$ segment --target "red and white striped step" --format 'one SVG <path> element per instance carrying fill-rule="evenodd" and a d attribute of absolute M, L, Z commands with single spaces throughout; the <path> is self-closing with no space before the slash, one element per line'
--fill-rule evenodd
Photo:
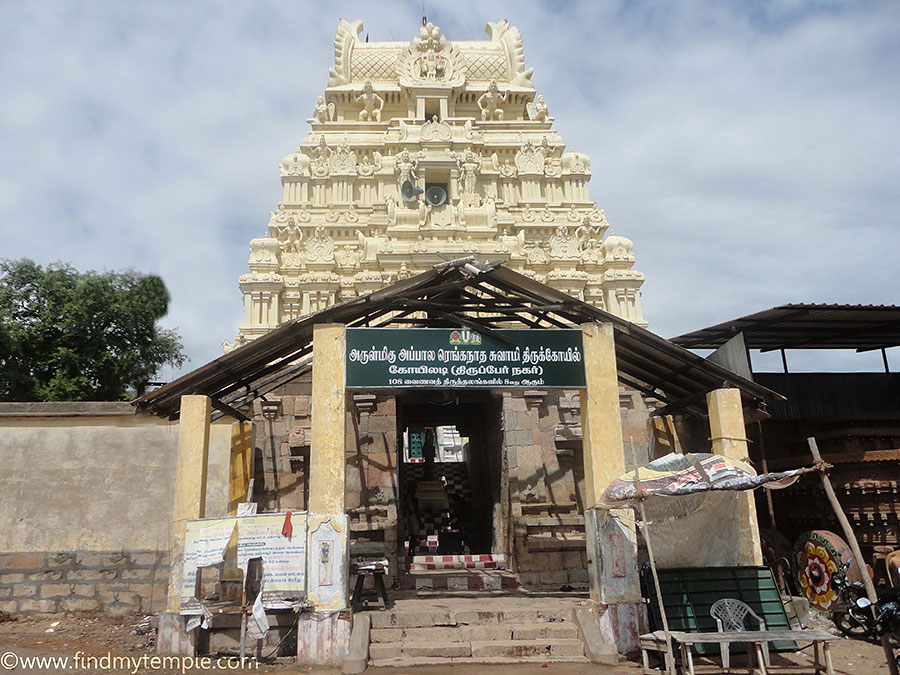
<path fill-rule="evenodd" d="M 475 554 L 471 555 L 424 555 L 414 556 L 410 567 L 411 571 L 421 571 L 463 569 L 506 569 L 506 560 L 504 554 Z"/>

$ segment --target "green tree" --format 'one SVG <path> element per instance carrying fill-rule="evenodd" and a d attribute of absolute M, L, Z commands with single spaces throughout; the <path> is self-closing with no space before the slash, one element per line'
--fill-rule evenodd
<path fill-rule="evenodd" d="M 168 312 L 169 295 L 160 277 L 132 271 L 80 273 L 67 264 L 58 263 L 43 267 L 28 259 L 0 261 L 0 401 L 74 401 L 126 399 L 129 387 L 141 394 L 161 366 L 169 364 L 179 368 L 186 358 L 177 332 L 158 328 L 156 322 Z"/>

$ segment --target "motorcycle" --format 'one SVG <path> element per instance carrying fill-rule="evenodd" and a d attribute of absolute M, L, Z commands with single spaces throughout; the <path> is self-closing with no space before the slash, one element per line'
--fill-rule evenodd
<path fill-rule="evenodd" d="M 855 601 L 855 606 L 860 612 L 864 612 L 873 617 L 873 637 L 881 638 L 887 636 L 898 666 L 900 668 L 900 589 L 892 589 L 880 595 L 874 607 L 868 597 L 863 596 Z"/>
<path fill-rule="evenodd" d="M 875 637 L 876 625 L 875 616 L 869 607 L 861 608 L 858 602 L 862 599 L 868 600 L 865 588 L 861 583 L 850 582 L 847 578 L 846 571 L 850 564 L 850 559 L 843 566 L 842 570 L 832 575 L 831 584 L 838 593 L 841 599 L 837 608 L 832 611 L 831 619 L 840 632 L 849 637 L 861 639 L 870 639 Z"/>

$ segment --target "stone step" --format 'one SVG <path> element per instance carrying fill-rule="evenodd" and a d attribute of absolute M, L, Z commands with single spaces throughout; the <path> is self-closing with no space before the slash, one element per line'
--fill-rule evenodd
<path fill-rule="evenodd" d="M 496 640 L 531 640 L 551 638 L 556 639 L 578 639 L 578 629 L 574 623 L 562 622 L 536 622 L 532 623 L 508 623 L 398 628 L 371 628 L 370 639 L 373 644 L 401 642 L 462 642 Z"/>
<path fill-rule="evenodd" d="M 472 645 L 468 642 L 412 642 L 406 641 L 402 643 L 401 650 L 402 655 L 413 657 L 429 657 L 450 658 L 467 657 L 472 656 Z"/>
<path fill-rule="evenodd" d="M 497 569 L 443 569 L 445 570 L 413 571 L 400 579 L 400 590 L 430 591 L 434 590 L 449 591 L 486 591 L 518 588 L 519 584 L 517 577 L 512 573 Z"/>
<path fill-rule="evenodd" d="M 475 641 L 471 642 L 471 656 L 476 657 L 496 657 L 517 658 L 531 656 L 550 656 L 561 657 L 584 656 L 582 640 L 574 639 L 563 639 L 547 638 L 532 640 L 503 640 Z"/>
<path fill-rule="evenodd" d="M 433 641 L 408 641 L 371 644 L 369 649 L 370 659 L 374 664 L 383 660 L 404 657 L 420 659 L 432 659 L 436 658 L 451 659 L 470 657 L 476 658 L 507 659 L 518 660 L 525 657 L 554 657 L 562 659 L 584 656 L 582 641 L 575 639 L 547 638 L 534 640 L 495 640 L 463 642 Z"/>
<path fill-rule="evenodd" d="M 542 606 L 538 599 L 532 609 L 505 609 L 500 606 L 495 609 L 467 609 L 459 610 L 437 609 L 380 611 L 370 613 L 372 632 L 377 635 L 380 629 L 404 629 L 428 627 L 485 626 L 503 625 L 508 628 L 549 624 L 555 626 L 568 624 L 573 625 L 572 607 L 556 605 Z M 402 639 L 402 635 L 395 640 Z"/>
<path fill-rule="evenodd" d="M 565 622 L 540 622 L 542 623 L 518 624 L 512 624 L 510 627 L 512 630 L 511 640 L 558 639 L 579 639 L 577 624 Z"/>
<path fill-rule="evenodd" d="M 550 656 L 537 656 L 512 658 L 508 657 L 461 657 L 453 658 L 397 656 L 370 660 L 370 666 L 375 667 L 394 667 L 417 668 L 427 666 L 454 665 L 474 667 L 480 665 L 519 663 L 534 663 L 538 664 L 559 663 L 589 663 L 589 659 L 584 656 L 558 657 Z M 460 672 L 478 672 L 474 670 L 460 669 Z"/>

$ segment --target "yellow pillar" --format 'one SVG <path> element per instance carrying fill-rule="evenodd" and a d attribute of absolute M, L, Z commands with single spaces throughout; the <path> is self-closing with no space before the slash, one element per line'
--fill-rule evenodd
<path fill-rule="evenodd" d="M 251 477 L 251 462 L 253 450 L 252 439 L 252 423 L 239 421 L 232 424 L 227 511 L 229 516 L 236 516 L 239 504 L 246 501 Z M 237 548 L 238 532 L 236 528 L 226 548 L 224 556 L 224 564 L 219 592 L 222 600 L 240 602 L 243 598 L 243 572 L 237 565 Z"/>
<path fill-rule="evenodd" d="M 581 412 L 586 502 L 586 529 L 591 600 L 608 604 L 633 604 L 641 601 L 636 559 L 637 554 L 634 516 L 630 509 L 592 510 L 594 504 L 611 481 L 625 472 L 625 466 L 613 324 L 586 323 L 582 325 L 584 344 L 584 360 L 587 386 L 581 395 Z"/>
<path fill-rule="evenodd" d="M 713 453 L 744 462 L 749 459 L 740 390 L 733 388 L 715 390 L 707 394 L 707 404 L 709 416 L 710 434 Z M 739 559 L 739 565 L 763 565 L 754 494 L 751 490 L 741 493 Z"/>
<path fill-rule="evenodd" d="M 251 475 L 251 462 L 253 450 L 251 438 L 252 434 L 252 424 L 248 422 L 235 422 L 232 426 L 231 454 L 229 468 L 229 488 L 227 510 L 229 515 L 233 516 L 237 515 L 238 504 L 246 501 Z"/>
<path fill-rule="evenodd" d="M 208 396 L 196 395 L 181 396 L 178 444 L 171 537 L 169 585 L 167 599 L 167 612 L 180 612 L 180 601 L 183 583 L 183 567 L 186 524 L 188 520 L 204 517 L 210 430 L 211 401 Z"/>
<path fill-rule="evenodd" d="M 587 323 L 582 325 L 584 340 L 584 360 L 587 386 L 581 395 L 581 415 L 583 439 L 583 456 L 585 479 L 586 507 L 591 508 L 611 481 L 625 472 L 616 360 L 615 355 L 614 330 L 612 324 Z"/>
<path fill-rule="evenodd" d="M 344 514 L 345 492 L 346 398 L 345 383 L 345 347 L 344 324 L 324 324 L 314 326 L 313 345 L 313 358 L 311 444 L 310 453 L 309 498 L 308 509 L 309 513 Z"/>

